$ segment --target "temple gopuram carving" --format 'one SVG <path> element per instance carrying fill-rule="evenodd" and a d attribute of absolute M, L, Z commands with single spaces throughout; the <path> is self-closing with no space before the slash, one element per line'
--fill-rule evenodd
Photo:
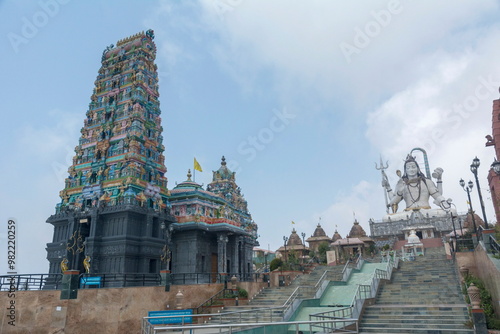
<path fill-rule="evenodd" d="M 228 170 L 223 159 L 223 165 L 214 175 L 214 181 L 204 190 L 189 179 L 175 188 L 170 195 L 167 184 L 159 101 L 157 67 L 155 63 L 156 51 L 153 30 L 148 30 L 118 41 L 116 46 L 110 45 L 103 52 L 99 70 L 74 157 L 54 214 L 46 221 L 54 226 L 53 240 L 46 247 L 50 273 L 60 273 L 63 262 L 68 269 L 83 272 L 106 274 L 158 274 L 161 269 L 168 269 L 175 273 L 197 273 L 238 274 L 244 276 L 252 273 L 251 250 L 257 243 L 256 226 L 247 210 L 247 204 L 235 183 L 234 174 Z M 116 279 L 115 286 L 123 286 L 123 277 L 108 275 L 108 287 Z M 188 195 L 193 190 L 197 196 Z"/>

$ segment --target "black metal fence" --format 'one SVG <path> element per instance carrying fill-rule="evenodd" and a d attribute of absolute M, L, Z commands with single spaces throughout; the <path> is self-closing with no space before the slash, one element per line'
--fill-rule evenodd
<path fill-rule="evenodd" d="M 473 239 L 457 239 L 456 244 L 456 251 L 459 252 L 474 251 L 474 243 Z"/>
<path fill-rule="evenodd" d="M 79 279 L 79 289 L 94 288 L 134 287 L 141 286 L 158 286 L 162 285 L 161 274 L 115 273 L 105 273 L 97 274 L 80 274 Z M 56 290 L 61 289 L 63 274 L 60 273 L 56 274 L 32 274 L 0 275 L 0 291 L 18 290 Z M 171 273 L 169 277 L 168 284 L 179 285 L 220 283 L 229 283 L 232 277 L 236 276 L 239 281 L 245 281 L 264 282 L 266 277 L 261 273 L 247 274 L 243 275 L 239 274 L 201 273 Z"/>
<path fill-rule="evenodd" d="M 244 274 L 232 273 L 224 274 L 218 273 L 170 273 L 170 283 L 175 285 L 198 284 L 221 283 L 229 282 L 234 275 L 239 281 L 263 282 L 265 274 L 261 273 Z"/>
<path fill-rule="evenodd" d="M 98 287 L 102 288 L 123 287 L 152 286 L 157 286 L 161 285 L 161 278 L 160 274 L 152 274 L 124 273 L 120 274 L 116 273 L 104 273 L 102 274 L 80 274 L 80 289 L 87 288 L 93 288 Z"/>
<path fill-rule="evenodd" d="M 62 274 L 20 274 L 18 275 L 4 275 L 0 276 L 0 291 L 18 290 L 49 290 L 60 289 L 62 281 Z"/>

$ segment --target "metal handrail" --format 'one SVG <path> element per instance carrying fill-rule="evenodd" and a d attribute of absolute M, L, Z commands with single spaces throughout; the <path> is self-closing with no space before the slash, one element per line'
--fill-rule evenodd
<path fill-rule="evenodd" d="M 297 298 L 298 294 L 299 289 L 300 291 L 300 286 L 294 290 L 288 299 L 284 302 L 283 307 L 284 308 L 283 313 L 284 315 L 290 309 L 293 303 Z"/>
<path fill-rule="evenodd" d="M 490 247 L 498 254 L 500 254 L 500 245 L 497 241 L 495 237 L 492 235 L 490 235 L 489 238 Z"/>
<path fill-rule="evenodd" d="M 27 274 L 5 275 L 0 275 L 0 291 L 8 291 L 13 289 L 18 290 L 57 290 L 61 288 L 63 273 L 58 273 L 56 274 Z"/>
<path fill-rule="evenodd" d="M 349 278 L 352 271 L 352 268 L 347 268 L 347 269 L 343 274 L 342 281 L 347 282 Z"/>
<path fill-rule="evenodd" d="M 101 277 L 101 282 L 100 287 L 104 288 L 107 287 L 120 287 L 143 286 L 157 286 L 161 285 L 161 278 L 160 274 L 150 273 L 96 273 L 90 274 L 84 273 L 79 275 L 80 278 L 95 277 Z"/>
<path fill-rule="evenodd" d="M 362 257 L 360 253 L 359 256 L 357 260 L 356 261 L 356 269 L 359 270 L 360 270 L 363 265 L 365 261 Z"/>
<path fill-rule="evenodd" d="M 198 307 L 194 308 L 194 313 L 197 314 L 202 314 L 203 311 L 213 305 L 214 302 L 219 299 L 226 294 L 232 293 L 234 291 L 230 289 L 222 289 L 202 303 L 201 303 Z"/>
<path fill-rule="evenodd" d="M 318 330 L 313 330 L 314 327 L 320 327 L 323 329 L 327 328 L 329 333 L 358 333 L 358 320 L 346 318 L 338 319 L 332 317 L 326 320 L 306 321 L 276 322 L 248 323 L 226 324 L 207 325 L 207 324 L 200 325 L 168 326 L 161 326 L 153 327 L 151 326 L 143 327 L 142 334 L 155 334 L 161 332 L 188 331 L 195 334 L 197 330 L 203 330 L 211 332 L 228 333 L 233 333 L 235 330 L 255 327 L 278 326 L 295 327 L 295 332 L 298 333 L 300 325 L 309 325 L 309 332 L 317 332 Z M 345 323 L 355 323 L 356 325 L 355 330 L 350 330 L 342 328 L 338 328 L 337 323 L 344 324 L 343 327 L 345 327 Z"/>
<path fill-rule="evenodd" d="M 228 316 L 235 315 L 239 316 L 239 320 L 241 323 L 242 315 L 246 314 L 250 314 L 250 320 L 253 320 L 253 323 L 259 323 L 259 317 L 261 320 L 266 318 L 266 313 L 268 313 L 272 323 L 273 321 L 273 315 L 277 309 L 278 313 L 282 313 L 283 307 L 272 307 L 268 308 L 250 309 L 243 310 L 219 313 L 203 314 L 181 315 L 176 315 L 154 316 L 143 317 L 142 322 L 142 328 L 145 333 L 149 333 L 153 329 L 154 325 L 149 322 L 150 319 L 160 319 L 167 320 L 173 318 L 176 320 L 183 319 L 179 321 L 183 326 L 187 322 L 183 320 L 188 317 L 194 323 L 202 324 L 204 319 L 209 319 L 216 322 L 216 323 L 223 324 L 223 318 Z M 281 316 L 279 320 L 282 320 Z"/>
<path fill-rule="evenodd" d="M 344 273 L 347 269 L 350 262 L 350 260 L 347 260 L 345 265 L 342 270 L 342 274 L 344 274 Z"/>
<path fill-rule="evenodd" d="M 326 278 L 328 271 L 325 271 L 319 279 L 317 283 L 316 282 L 315 286 L 316 292 L 319 289 L 323 282 Z"/>

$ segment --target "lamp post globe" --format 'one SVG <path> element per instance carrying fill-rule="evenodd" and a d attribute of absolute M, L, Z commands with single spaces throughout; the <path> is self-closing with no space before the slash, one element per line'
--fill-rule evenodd
<path fill-rule="evenodd" d="M 495 157 L 493 164 L 492 162 L 491 167 L 497 175 L 500 175 L 500 162 L 496 160 L 496 159 Z"/>
<path fill-rule="evenodd" d="M 478 193 L 480 203 L 482 211 L 483 218 L 486 230 L 487 228 L 488 230 L 488 225 L 487 220 L 484 203 L 479 182 L 478 173 L 478 169 L 480 165 L 480 159 L 476 156 L 473 160 L 470 166 L 471 172 L 474 174 Z"/>
<path fill-rule="evenodd" d="M 467 188 L 465 185 L 465 181 L 462 179 L 460 179 L 459 183 L 465 192 L 466 191 L 468 197 L 469 209 L 472 219 L 474 229 L 474 233 L 479 237 L 477 233 L 477 229 L 475 221 L 474 213 L 471 200 L 470 193 L 473 187 L 473 182 L 469 180 L 468 184 L 467 182 Z"/>

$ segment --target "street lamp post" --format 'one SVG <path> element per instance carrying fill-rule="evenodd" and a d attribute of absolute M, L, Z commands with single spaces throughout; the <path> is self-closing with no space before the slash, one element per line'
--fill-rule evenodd
<path fill-rule="evenodd" d="M 305 237 L 306 235 L 303 231 L 301 234 L 303 243 L 302 256 L 302 263 L 305 263 L 304 252 L 305 254 Z"/>
<path fill-rule="evenodd" d="M 452 242 L 452 246 L 453 256 L 455 256 L 456 247 L 455 247 L 457 239 L 457 237 L 455 225 L 455 220 L 456 216 L 454 216 L 452 210 L 450 210 L 450 214 L 452 222 L 453 230 L 454 235 L 453 236 L 455 240 L 453 241 Z M 453 202 L 452 204 L 454 205 Z"/>
<path fill-rule="evenodd" d="M 475 222 L 474 213 L 471 200 L 470 193 L 473 187 L 473 182 L 471 181 L 468 182 L 467 187 L 465 185 L 465 181 L 462 179 L 460 179 L 459 183 L 460 185 L 466 192 L 468 196 L 469 206 L 470 212 L 472 219 L 474 230 L 474 232 L 478 237 L 476 224 Z"/>
<path fill-rule="evenodd" d="M 288 237 L 284 236 L 283 237 L 284 242 L 285 254 L 285 262 L 287 262 L 288 258 L 287 249 L 287 245 Z"/>
<path fill-rule="evenodd" d="M 463 235 L 462 220 L 460 217 L 459 217 L 458 220 L 461 233 L 462 237 Z"/>
<path fill-rule="evenodd" d="M 473 160 L 471 165 L 470 166 L 471 172 L 474 174 L 478 191 L 480 203 L 482 211 L 485 228 L 488 229 L 487 216 L 486 218 L 485 208 L 480 187 L 478 177 L 478 169 L 480 165 L 480 161 L 476 156 Z"/>

